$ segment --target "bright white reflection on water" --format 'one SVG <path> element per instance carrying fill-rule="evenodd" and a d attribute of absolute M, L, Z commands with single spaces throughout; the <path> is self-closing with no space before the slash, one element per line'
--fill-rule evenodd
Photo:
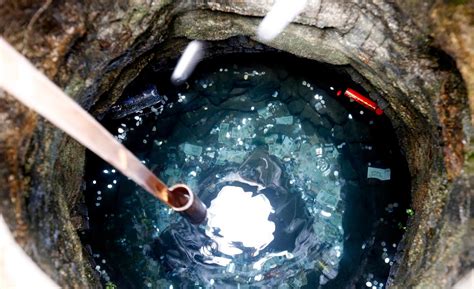
<path fill-rule="evenodd" d="M 242 253 L 242 250 L 236 247 L 234 243 L 239 242 L 246 247 L 255 249 L 254 255 L 257 255 L 259 251 L 265 248 L 274 238 L 275 224 L 268 219 L 271 213 L 275 213 L 267 197 L 262 194 L 258 194 L 252 197 L 252 192 L 246 192 L 241 187 L 233 186 L 224 186 L 212 202 L 208 210 L 208 226 L 206 230 L 206 234 L 217 243 L 219 251 L 227 255 L 233 256 Z"/>

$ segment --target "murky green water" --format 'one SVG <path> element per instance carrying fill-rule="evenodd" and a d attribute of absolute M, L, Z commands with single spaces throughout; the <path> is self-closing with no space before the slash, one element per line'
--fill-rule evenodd
<path fill-rule="evenodd" d="M 409 194 L 409 176 L 388 120 L 336 94 L 337 90 L 352 87 L 363 91 L 343 75 L 339 75 L 324 66 L 276 54 L 268 56 L 243 56 L 223 57 L 201 63 L 192 80 L 179 88 L 169 85 L 169 73 L 152 73 L 152 68 L 128 88 L 119 105 L 113 108 L 111 118 L 105 121 L 107 127 L 149 167 L 169 185 L 180 182 L 188 184 L 209 208 L 208 222 L 199 226 L 193 226 L 91 154 L 88 156 L 85 191 L 89 214 L 90 229 L 82 233 L 83 243 L 88 244 L 104 283 L 111 282 L 121 288 L 338 288 L 353 286 L 360 288 L 383 288 L 399 241 L 404 231 Z M 128 107 L 153 105 L 127 115 Z"/>

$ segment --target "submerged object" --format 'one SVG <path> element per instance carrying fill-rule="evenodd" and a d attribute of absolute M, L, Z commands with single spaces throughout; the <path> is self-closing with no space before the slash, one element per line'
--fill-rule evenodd
<path fill-rule="evenodd" d="M 163 106 L 167 103 L 168 99 L 165 95 L 160 95 L 155 84 L 147 86 L 142 92 L 135 95 L 130 96 L 124 100 L 117 103 L 110 108 L 110 113 L 113 118 L 121 118 L 126 116 L 133 111 L 147 108 L 154 105 L 163 110 Z"/>
<path fill-rule="evenodd" d="M 391 127 L 384 116 L 378 118 L 355 102 L 350 104 L 347 98 L 335 100 L 337 90 L 358 87 L 317 65 L 301 72 L 303 60 L 279 58 L 272 54 L 218 56 L 200 63 L 201 68 L 185 86 L 159 85 L 158 94 L 171 96 L 162 113 L 151 113 L 147 110 L 133 112 L 125 118 L 104 122 L 116 136 L 126 135 L 123 143 L 145 160 L 165 183 L 185 182 L 207 205 L 207 219 L 203 225 L 194 226 L 158 202 L 151 203 L 148 194 L 130 193 L 130 185 L 124 176 L 110 174 L 110 166 L 91 155 L 86 170 L 86 191 L 91 229 L 87 231 L 84 240 L 89 240 L 97 263 L 108 262 L 101 272 L 119 287 L 162 288 L 289 288 L 322 287 L 322 283 L 338 284 L 338 288 L 350 283 L 362 288 L 367 281 L 385 284 L 395 252 L 403 231 L 398 229 L 398 223 L 405 227 L 405 201 L 400 192 L 410 191 L 403 181 L 396 144 L 393 140 Z M 152 74 L 146 69 L 124 92 L 123 97 L 140 94 L 152 85 L 169 82 L 170 70 Z M 392 169 L 392 180 L 367 179 L 367 166 Z M 393 202 L 400 203 L 399 209 L 393 209 Z M 237 95 L 229 91 L 241 89 Z M 321 103 L 319 111 L 312 108 Z M 297 93 L 285 94 L 297 88 Z"/>
<path fill-rule="evenodd" d="M 378 115 L 382 115 L 383 114 L 383 110 L 373 101 L 354 90 L 350 88 L 347 88 L 344 93 L 344 95 L 350 99 L 355 101 L 367 108 L 373 111 Z M 342 93 L 341 89 L 337 92 L 337 96 L 340 96 Z"/>
<path fill-rule="evenodd" d="M 86 111 L 69 97 L 49 79 L 35 68 L 31 63 L 4 40 L 0 37 L 0 87 L 45 118 L 113 166 L 151 194 L 185 216 L 193 223 L 198 223 L 204 221 L 206 216 L 206 207 L 186 185 L 176 185 L 169 188 L 159 179 L 135 156 Z"/>

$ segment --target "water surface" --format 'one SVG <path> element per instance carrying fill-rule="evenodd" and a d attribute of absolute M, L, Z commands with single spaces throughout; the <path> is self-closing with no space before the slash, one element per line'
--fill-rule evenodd
<path fill-rule="evenodd" d="M 104 283 L 111 282 L 121 288 L 340 288 L 352 286 L 360 288 L 383 288 L 405 226 L 409 192 L 409 176 L 390 123 L 385 116 L 379 116 L 335 93 L 348 87 L 364 91 L 347 77 L 336 73 L 328 67 L 299 59 L 276 54 L 268 56 L 261 55 L 221 57 L 201 63 L 191 80 L 178 88 L 169 84 L 169 72 L 156 74 L 151 66 L 129 87 L 105 123 L 110 130 L 167 184 L 187 183 L 209 208 L 207 222 L 199 226 L 192 225 L 93 155 L 88 154 L 85 191 L 90 219 L 90 229 L 82 234 L 83 242 L 89 245 Z M 129 115 L 129 109 L 138 106 L 144 107 Z"/>

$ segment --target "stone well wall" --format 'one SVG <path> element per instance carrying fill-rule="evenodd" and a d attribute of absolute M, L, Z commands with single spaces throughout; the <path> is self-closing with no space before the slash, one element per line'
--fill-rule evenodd
<path fill-rule="evenodd" d="M 426 288 L 444 288 L 453 283 L 473 261 L 466 252 L 472 251 L 472 220 L 470 210 L 474 166 L 472 138 L 474 91 L 474 2 L 468 1 L 312 0 L 299 17 L 276 39 L 267 45 L 302 57 L 334 65 L 347 72 L 369 92 L 371 97 L 381 105 L 393 122 L 412 175 L 414 217 L 410 221 L 404 240 L 398 249 L 397 265 L 392 268 L 390 284 L 393 288 L 421 287 Z M 0 34 L 11 43 L 85 108 L 100 119 L 116 101 L 124 88 L 150 61 L 166 61 L 177 56 L 178 47 L 184 47 L 188 39 L 223 40 L 242 35 L 252 40 L 258 23 L 274 1 L 158 1 L 144 0 L 60 1 L 0 0 Z M 16 238 L 28 254 L 61 286 L 76 288 L 95 288 L 98 284 L 98 278 L 91 266 L 87 249 L 81 245 L 76 231 L 87 226 L 81 193 L 85 149 L 4 93 L 0 91 L 0 209 Z M 229 40 L 229 53 L 238 49 L 240 44 Z"/>

